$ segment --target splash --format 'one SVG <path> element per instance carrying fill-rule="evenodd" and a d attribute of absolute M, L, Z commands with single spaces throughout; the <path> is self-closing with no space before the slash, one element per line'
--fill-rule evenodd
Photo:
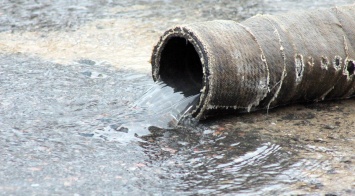
<path fill-rule="evenodd" d="M 132 105 L 130 108 L 133 119 L 123 123 L 119 129 L 123 129 L 127 131 L 133 132 L 136 134 L 138 132 L 142 134 L 147 134 L 148 129 L 150 126 L 154 126 L 166 129 L 176 127 L 180 123 L 181 119 L 189 113 L 194 107 L 199 99 L 200 94 L 187 95 L 180 91 L 178 91 L 174 88 L 168 85 L 163 82 L 157 82 L 136 101 Z"/>

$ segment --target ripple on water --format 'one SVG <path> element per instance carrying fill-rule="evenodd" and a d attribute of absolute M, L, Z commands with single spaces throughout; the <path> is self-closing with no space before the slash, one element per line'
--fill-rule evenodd
<path fill-rule="evenodd" d="M 148 75 L 126 71 L 117 71 L 114 67 L 106 66 L 104 62 L 97 62 L 97 66 L 79 63 L 74 63 L 71 65 L 63 65 L 40 61 L 20 56 L 4 56 L 1 60 L 1 69 L 3 73 L 0 78 L 2 95 L 0 99 L 2 107 L 0 111 L 2 123 L 12 127 L 17 127 L 20 129 L 37 129 L 40 127 L 47 130 L 68 131 L 78 132 L 87 136 L 94 133 L 96 135 L 99 130 L 107 131 L 110 126 L 122 123 L 129 115 L 125 116 L 130 104 L 139 97 L 139 92 L 145 92 L 153 83 Z M 123 118 L 117 118 L 117 112 L 121 113 Z"/>
<path fill-rule="evenodd" d="M 164 178 L 181 179 L 170 182 L 175 190 L 191 194 L 226 194 L 231 193 L 254 194 L 277 190 L 281 193 L 284 188 L 283 184 L 287 184 L 296 181 L 289 175 L 290 171 L 290 167 L 294 162 L 293 158 L 294 154 L 283 148 L 280 145 L 269 142 L 269 138 L 262 138 L 258 131 L 229 130 L 220 134 L 218 130 L 212 130 L 200 125 L 198 130 L 166 130 L 154 129 L 152 135 L 142 137 L 150 143 L 142 143 L 142 147 L 146 149 L 146 153 L 166 171 Z"/>

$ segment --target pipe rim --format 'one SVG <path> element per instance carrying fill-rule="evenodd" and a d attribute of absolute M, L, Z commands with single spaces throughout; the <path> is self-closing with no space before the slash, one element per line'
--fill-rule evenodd
<path fill-rule="evenodd" d="M 200 91 L 200 95 L 199 100 L 192 111 L 184 116 L 192 116 L 193 118 L 200 119 L 205 118 L 204 114 L 207 108 L 209 90 L 211 85 L 210 84 L 210 80 L 209 75 L 210 77 L 209 63 L 208 52 L 205 46 L 194 32 L 185 26 L 186 27 L 176 27 L 172 29 L 167 30 L 160 39 L 158 43 L 154 47 L 151 59 L 153 81 L 161 81 L 160 72 L 160 65 L 161 55 L 167 43 L 173 38 L 183 38 L 190 42 L 194 48 L 199 57 L 202 68 L 202 83 Z"/>

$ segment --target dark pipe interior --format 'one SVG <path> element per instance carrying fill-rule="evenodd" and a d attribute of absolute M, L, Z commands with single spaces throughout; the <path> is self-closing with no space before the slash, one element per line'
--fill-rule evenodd
<path fill-rule="evenodd" d="M 203 73 L 202 65 L 199 56 L 194 47 L 189 41 L 184 38 L 180 37 L 174 37 L 169 39 L 161 53 L 159 74 L 162 81 L 168 85 L 172 87 L 177 91 L 183 92 L 187 96 L 199 94 L 202 87 Z"/>

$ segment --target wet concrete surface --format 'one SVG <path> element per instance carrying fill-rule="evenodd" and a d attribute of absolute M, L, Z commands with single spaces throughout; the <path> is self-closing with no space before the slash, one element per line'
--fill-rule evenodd
<path fill-rule="evenodd" d="M 340 5 L 354 2 L 348 1 L 229 1 L 217 1 L 200 0 L 185 2 L 169 0 L 113 1 L 0 1 L 0 145 L 0 162 L 0 195 L 46 195 L 53 194 L 68 195 L 185 195 L 200 194 L 253 195 L 266 194 L 355 195 L 355 152 L 355 99 L 339 101 L 288 106 L 249 114 L 225 116 L 207 120 L 196 125 L 170 129 L 162 129 L 154 126 L 154 122 L 137 130 L 117 129 L 121 124 L 133 121 L 135 114 L 130 105 L 154 84 L 151 78 L 149 60 L 152 47 L 166 28 L 176 24 L 204 21 L 214 19 L 230 19 L 241 20 L 259 13 L 275 13 L 292 10 Z"/>

